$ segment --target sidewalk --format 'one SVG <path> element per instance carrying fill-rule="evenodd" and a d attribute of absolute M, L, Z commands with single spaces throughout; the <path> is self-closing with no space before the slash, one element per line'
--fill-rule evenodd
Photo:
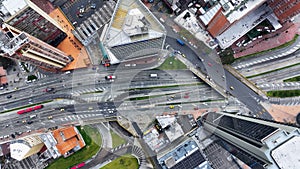
<path fill-rule="evenodd" d="M 234 45 L 232 45 L 232 49 L 237 53 L 234 54 L 234 58 L 237 58 L 245 56 L 251 54 L 263 51 L 274 48 L 281 45 L 293 40 L 293 39 L 295 35 L 300 33 L 299 29 L 300 25 L 300 23 L 288 23 L 284 25 L 283 26 L 283 27 L 276 31 L 263 36 L 261 39 L 258 39 L 254 41 L 249 45 L 245 48 L 246 47 L 238 47 Z"/>
<path fill-rule="evenodd" d="M 275 121 L 287 123 L 295 123 L 296 121 L 296 117 L 299 112 L 300 108 L 300 105 L 296 106 L 295 105 L 291 106 L 278 105 L 272 104 L 268 104 L 262 103 L 262 104 L 271 115 L 274 119 Z"/>

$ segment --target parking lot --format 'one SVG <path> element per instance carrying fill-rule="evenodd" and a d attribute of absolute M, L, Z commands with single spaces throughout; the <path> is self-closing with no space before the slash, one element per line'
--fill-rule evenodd
<path fill-rule="evenodd" d="M 102 7 L 104 3 L 103 0 L 71 0 L 60 6 L 62 10 L 67 17 L 74 26 L 79 25 L 89 17 L 96 12 L 94 11 Z"/>

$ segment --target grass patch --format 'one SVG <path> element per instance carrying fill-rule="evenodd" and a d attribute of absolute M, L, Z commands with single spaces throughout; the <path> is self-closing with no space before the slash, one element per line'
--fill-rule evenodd
<path fill-rule="evenodd" d="M 136 100 L 147 100 L 151 98 L 155 98 L 163 96 L 166 96 L 164 95 L 154 95 L 150 96 L 145 96 L 132 98 L 128 99 L 131 101 Z"/>
<path fill-rule="evenodd" d="M 116 133 L 111 130 L 110 131 L 112 137 L 112 141 L 113 147 L 114 148 L 122 144 L 126 143 L 125 139 L 124 139 L 121 137 Z"/>
<path fill-rule="evenodd" d="M 194 86 L 202 84 L 201 82 L 195 82 L 197 83 L 186 84 L 180 85 L 176 85 L 162 86 L 151 87 L 141 88 L 133 88 L 129 89 L 130 91 L 137 90 L 149 90 L 154 89 L 169 88 L 175 87 L 186 86 Z"/>
<path fill-rule="evenodd" d="M 90 92 L 82 93 L 82 95 L 89 94 L 93 94 L 102 93 L 104 91 L 94 91 Z"/>
<path fill-rule="evenodd" d="M 165 62 L 156 69 L 165 70 L 174 70 L 183 69 L 187 69 L 186 65 L 184 64 L 179 60 L 174 57 L 169 57 L 164 61 Z"/>
<path fill-rule="evenodd" d="M 247 78 L 251 78 L 263 75 L 267 74 L 281 70 L 289 68 L 295 66 L 300 65 L 300 63 L 298 63 L 284 67 L 276 69 L 269 71 L 254 75 L 246 77 Z"/>
<path fill-rule="evenodd" d="M 269 91 L 267 92 L 267 96 L 272 97 L 278 97 L 282 98 L 291 97 L 300 96 L 300 90 L 281 90 L 277 91 Z"/>
<path fill-rule="evenodd" d="M 300 76 L 297 76 L 292 78 L 286 79 L 285 78 L 284 82 L 296 82 L 300 81 Z"/>
<path fill-rule="evenodd" d="M 27 81 L 37 80 L 36 79 L 38 78 L 34 75 L 30 75 L 27 77 Z"/>
<path fill-rule="evenodd" d="M 222 64 L 229 64 L 233 63 L 235 59 L 233 55 L 233 50 L 230 48 L 228 48 L 226 49 L 218 55 L 220 55 L 220 57 Z"/>
<path fill-rule="evenodd" d="M 99 142 L 99 138 L 101 141 L 101 138 L 100 133 L 96 130 L 98 129 L 93 128 L 90 126 L 83 126 L 81 130 L 81 127 L 77 127 L 77 128 L 80 132 L 86 144 L 86 146 L 82 149 L 70 156 L 66 158 L 61 157 L 48 166 L 47 169 L 66 169 L 75 165 L 79 163 L 87 160 L 97 153 L 100 147 L 101 146 L 95 142 Z"/>
<path fill-rule="evenodd" d="M 46 101 L 33 104 L 29 104 L 29 105 L 19 107 L 12 109 L 6 110 L 0 113 L 1 115 L 1 113 L 5 113 L 18 110 L 30 107 L 42 104 L 48 103 L 53 101 L 54 100 L 50 100 Z"/>
<path fill-rule="evenodd" d="M 110 163 L 101 168 L 102 169 L 137 169 L 139 168 L 138 161 L 135 157 L 129 154 L 127 154 L 125 155 L 120 157 L 116 159 Z"/>
<path fill-rule="evenodd" d="M 244 56 L 236 59 L 237 60 L 241 59 L 239 60 L 247 59 L 247 58 L 261 54 L 263 54 L 271 51 L 276 50 L 283 48 L 284 48 L 291 45 L 295 42 L 299 35 L 297 33 L 292 40 L 281 45 L 267 50 L 262 51 L 255 53 L 254 53 L 247 55 Z"/>

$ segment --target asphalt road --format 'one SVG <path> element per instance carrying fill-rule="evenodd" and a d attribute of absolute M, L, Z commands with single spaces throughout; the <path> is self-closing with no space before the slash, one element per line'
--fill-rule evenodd
<path fill-rule="evenodd" d="M 196 65 L 198 65 L 203 73 L 208 75 L 215 83 L 222 87 L 232 95 L 237 98 L 248 107 L 248 109 L 252 111 L 258 117 L 271 120 L 272 116 L 263 108 L 259 102 L 263 100 L 263 98 L 254 92 L 242 82 L 226 70 L 225 70 L 221 64 L 216 62 L 211 55 L 216 55 L 215 51 L 209 54 L 203 53 L 198 55 L 187 45 L 182 46 L 177 43 L 175 39 L 171 37 L 167 37 L 166 42 L 171 45 L 174 49 L 179 50 L 186 55 L 187 59 Z M 231 85 L 235 89 L 233 90 L 230 89 Z M 204 63 L 203 65 L 202 60 Z"/>

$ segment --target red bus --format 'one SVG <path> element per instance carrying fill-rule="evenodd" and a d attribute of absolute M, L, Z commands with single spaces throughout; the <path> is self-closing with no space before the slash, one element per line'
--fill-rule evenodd
<path fill-rule="evenodd" d="M 35 110 L 37 110 L 43 108 L 43 105 L 39 105 L 32 108 Z"/>
<path fill-rule="evenodd" d="M 39 105 L 25 109 L 17 111 L 17 114 L 21 114 L 28 113 L 32 111 L 37 110 L 43 108 L 43 105 Z"/>
<path fill-rule="evenodd" d="M 77 164 L 77 165 L 70 168 L 71 169 L 77 169 L 82 167 L 85 166 L 85 162 L 81 162 L 83 163 Z"/>

